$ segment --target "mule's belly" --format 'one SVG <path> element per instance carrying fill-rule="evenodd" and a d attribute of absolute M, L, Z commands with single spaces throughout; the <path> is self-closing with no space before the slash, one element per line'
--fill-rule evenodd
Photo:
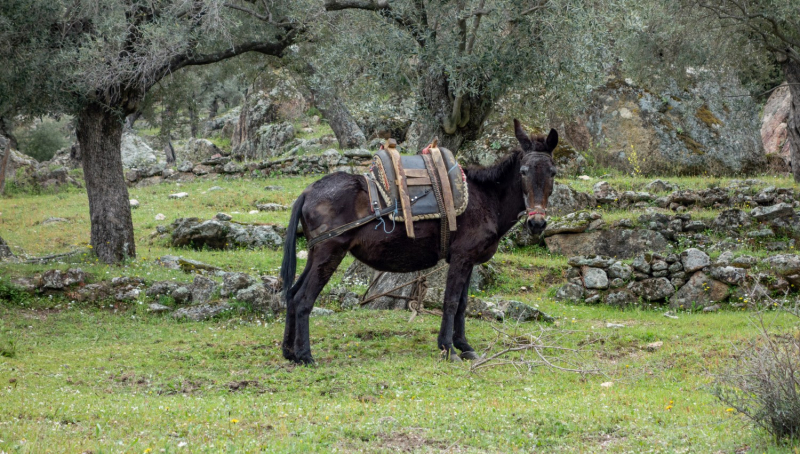
<path fill-rule="evenodd" d="M 387 234 L 381 228 L 375 229 L 375 223 L 367 224 L 358 231 L 349 252 L 360 261 L 377 270 L 388 272 L 410 272 L 426 269 L 435 265 L 440 260 L 438 230 L 439 220 L 435 221 L 415 221 L 415 239 L 408 238 L 401 223 L 397 224 L 394 232 Z"/>

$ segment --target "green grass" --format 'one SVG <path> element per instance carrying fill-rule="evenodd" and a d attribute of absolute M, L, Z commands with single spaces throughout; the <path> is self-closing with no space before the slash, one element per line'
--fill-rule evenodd
<path fill-rule="evenodd" d="M 409 323 L 407 312 L 346 311 L 311 320 L 312 348 L 319 365 L 311 368 L 293 366 L 280 357 L 283 320 L 264 320 L 251 313 L 230 313 L 210 322 L 188 323 L 146 313 L 147 297 L 132 303 L 75 303 L 59 297 L 29 296 L 8 286 L 9 279 L 75 263 L 40 265 L 0 264 L 0 452 L 174 452 L 293 452 L 442 452 L 449 448 L 453 452 L 796 452 L 798 445 L 776 446 L 761 432 L 752 430 L 708 392 L 713 376 L 730 358 L 734 347 L 757 334 L 746 312 L 681 313 L 677 320 L 664 317 L 659 310 L 619 310 L 605 306 L 567 305 L 553 301 L 553 287 L 562 283 L 567 259 L 534 246 L 497 254 L 492 263 L 500 277 L 482 296 L 514 299 L 535 305 L 558 320 L 549 328 L 560 337 L 559 346 L 577 347 L 589 340 L 600 340 L 587 355 L 587 366 L 598 366 L 605 375 L 576 375 L 539 367 L 529 371 L 507 366 L 471 373 L 466 366 L 440 362 L 435 345 L 440 320 L 426 314 Z M 97 263 L 91 254 L 75 259 L 94 281 L 122 275 L 189 281 L 193 276 L 154 265 L 153 259 L 165 254 L 182 255 L 230 270 L 275 274 L 281 258 L 281 251 L 222 251 L 175 249 L 149 237 L 156 227 L 188 215 L 206 219 L 223 210 L 241 222 L 287 223 L 289 212 L 247 214 L 260 202 L 290 203 L 315 177 L 201 180 L 183 185 L 168 184 L 129 190 L 142 206 L 133 212 L 138 259 L 111 267 Z M 43 255 L 85 247 L 89 240 L 88 200 L 82 191 L 72 190 L 57 194 L 0 198 L 0 232 L 15 252 Z M 487 349 L 496 339 L 495 328 L 538 333 L 537 324 L 497 326 L 485 321 L 467 320 L 467 332 L 475 349 Z M 797 320 L 774 311 L 766 316 L 775 328 L 790 327 Z M 601 210 L 607 223 L 626 216 L 636 221 L 640 211 Z M 342 272 L 353 259 L 348 256 L 327 288 L 340 285 Z M 50 215 L 67 218 L 67 224 L 40 225 Z M 692 219 L 710 219 L 715 213 L 699 209 Z M 651 353 L 641 347 L 659 340 L 665 345 Z M 188 199 L 169 200 L 168 193 L 188 191 Z M 264 191 L 266 185 L 284 186 L 281 191 Z M 606 323 L 623 324 L 625 328 L 607 329 Z M 158 212 L 167 215 L 166 221 L 154 221 Z"/>
<path fill-rule="evenodd" d="M 544 301 L 541 309 L 560 317 L 558 324 L 566 344 L 576 345 L 588 336 L 605 338 L 593 355 L 607 376 L 582 376 L 538 368 L 529 373 L 505 366 L 471 374 L 465 366 L 440 362 L 434 344 L 439 319 L 425 315 L 408 324 L 407 313 L 355 311 L 311 320 L 312 340 L 318 367 L 293 367 L 280 357 L 281 320 L 268 323 L 237 318 L 201 323 L 179 323 L 133 308 L 122 314 L 89 308 L 37 311 L 0 307 L 0 330 L 16 339 L 16 355 L 0 358 L 0 449 L 9 452 L 146 452 L 175 451 L 184 442 L 189 452 L 316 452 L 347 451 L 389 452 L 398 446 L 411 446 L 415 452 L 439 452 L 449 446 L 460 452 L 596 452 L 602 450 L 610 452 L 731 452 L 744 446 L 790 453 L 790 447 L 772 447 L 762 434 L 742 431 L 742 419 L 730 413 L 706 391 L 712 373 L 728 356 L 732 344 L 754 335 L 754 328 L 741 313 L 683 314 L 679 320 L 666 319 L 656 312 L 638 311 L 621 312 L 602 307 L 566 306 Z M 495 338 L 490 322 L 468 321 L 468 330 L 475 347 L 484 348 Z M 653 354 L 644 351 L 641 346 L 660 339 L 665 346 Z M 606 329 L 606 322 L 623 323 L 627 328 Z M 780 314 L 770 314 L 775 323 L 788 323 Z"/>

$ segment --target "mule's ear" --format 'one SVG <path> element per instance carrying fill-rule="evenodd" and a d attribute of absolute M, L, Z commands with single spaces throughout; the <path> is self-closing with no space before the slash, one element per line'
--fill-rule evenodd
<path fill-rule="evenodd" d="M 529 152 L 533 150 L 533 144 L 529 137 L 517 119 L 514 119 L 514 125 L 515 135 L 520 144 L 524 152 Z"/>
<path fill-rule="evenodd" d="M 550 152 L 551 152 L 557 147 L 558 143 L 559 140 L 557 131 L 555 129 L 551 129 L 551 130 L 548 135 L 546 140 L 546 144 Z"/>

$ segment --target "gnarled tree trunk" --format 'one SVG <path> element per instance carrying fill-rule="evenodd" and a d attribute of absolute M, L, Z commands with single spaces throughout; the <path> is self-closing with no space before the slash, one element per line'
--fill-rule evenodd
<path fill-rule="evenodd" d="M 430 142 L 433 137 L 438 137 L 440 146 L 447 148 L 455 153 L 465 141 L 478 139 L 482 133 L 484 122 L 491 112 L 493 102 L 488 95 L 477 96 L 463 95 L 460 100 L 460 108 L 454 110 L 454 104 L 458 99 L 452 91 L 446 75 L 440 68 L 429 68 L 420 77 L 420 98 L 419 102 L 424 110 L 428 112 L 421 125 L 421 132 L 417 149 L 421 149 Z"/>
<path fill-rule="evenodd" d="M 88 195 L 91 223 L 91 244 L 98 257 L 105 263 L 116 263 L 128 258 L 135 258 L 135 246 L 128 190 L 125 184 L 121 155 L 121 138 L 124 125 L 123 118 L 98 103 L 89 103 L 79 112 L 76 131 L 78 140 L 80 144 L 84 175 Z"/>
<path fill-rule="evenodd" d="M 787 139 L 789 143 L 792 171 L 795 182 L 800 182 L 800 62 L 790 59 L 786 59 L 782 64 L 784 74 L 788 84 L 791 96 L 791 107 L 787 124 Z"/>
<path fill-rule="evenodd" d="M 366 141 L 365 135 L 353 118 L 346 106 L 338 96 L 332 87 L 325 86 L 318 84 L 311 80 L 316 71 L 309 63 L 306 67 L 307 77 L 306 84 L 314 99 L 314 104 L 320 111 L 329 124 L 335 135 L 339 143 L 340 148 L 345 149 L 361 147 L 365 145 Z"/>

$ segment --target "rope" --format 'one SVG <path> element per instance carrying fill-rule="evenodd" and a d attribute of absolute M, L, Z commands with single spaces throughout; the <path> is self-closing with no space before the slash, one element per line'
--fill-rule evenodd
<path fill-rule="evenodd" d="M 384 296 L 390 296 L 409 300 L 409 309 L 413 312 L 409 322 L 413 321 L 418 312 L 433 314 L 437 313 L 430 311 L 424 309 L 422 300 L 427 289 L 426 280 L 428 276 L 443 269 L 443 265 L 423 275 L 420 275 L 410 281 L 394 287 L 380 294 L 372 296 L 361 301 L 360 304 L 362 306 Z M 390 295 L 390 293 L 399 289 L 415 283 L 419 283 L 418 287 L 412 293 L 412 297 L 408 297 L 396 295 Z M 366 295 L 372 287 L 380 278 L 380 275 L 371 283 L 367 291 Z M 424 288 L 424 291 L 420 290 Z"/>

